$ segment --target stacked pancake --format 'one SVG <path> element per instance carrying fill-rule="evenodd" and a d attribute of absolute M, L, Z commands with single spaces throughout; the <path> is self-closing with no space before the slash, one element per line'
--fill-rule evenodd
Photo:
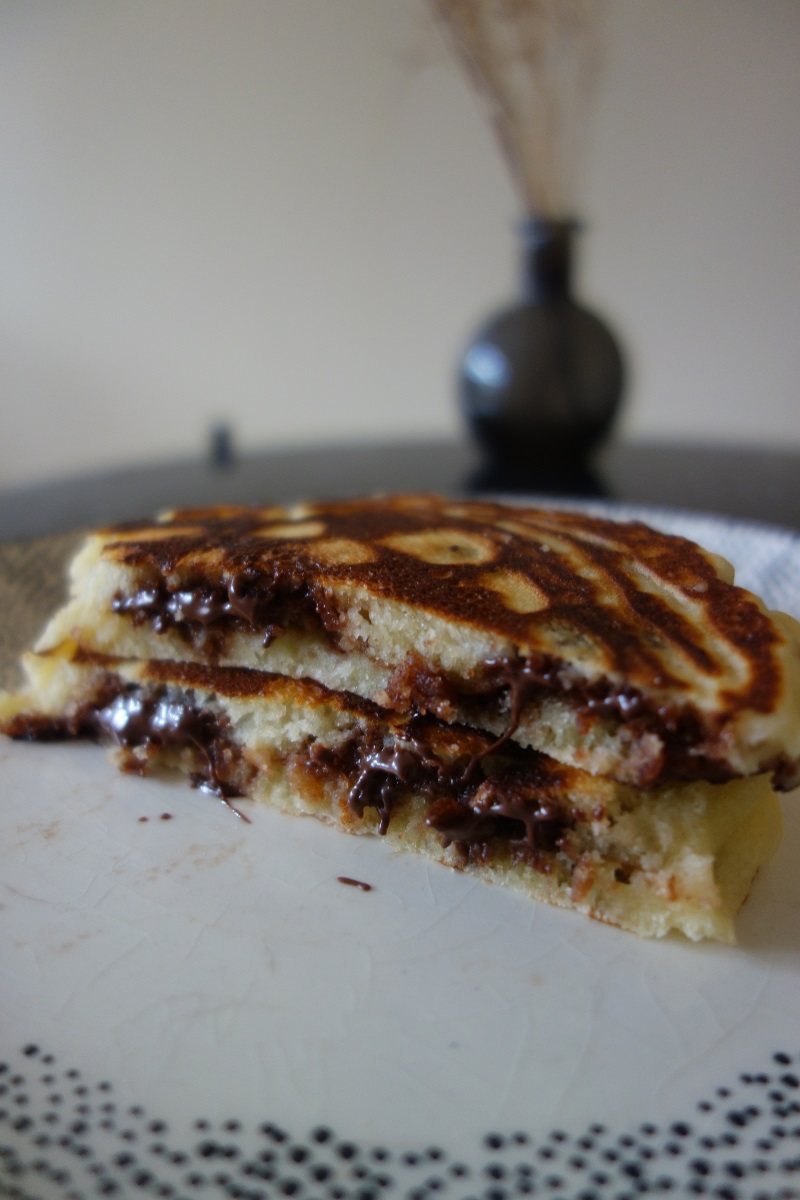
<path fill-rule="evenodd" d="M 24 661 L 29 686 L 0 702 L 1 726 L 14 737 L 91 736 L 110 743 L 123 770 L 141 772 L 174 767 L 245 815 L 248 799 L 319 817 L 348 832 L 377 833 L 396 845 L 648 936 L 680 930 L 691 938 L 734 939 L 734 916 L 780 836 L 779 792 L 800 780 L 800 626 L 733 584 L 730 566 L 691 543 L 649 528 L 576 513 L 420 496 L 403 496 L 282 508 L 185 510 L 91 534 L 71 566 L 71 596 Z"/>

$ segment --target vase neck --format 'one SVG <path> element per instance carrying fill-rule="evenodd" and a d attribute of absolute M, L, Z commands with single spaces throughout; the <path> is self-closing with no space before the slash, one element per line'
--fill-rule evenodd
<path fill-rule="evenodd" d="M 526 302 L 537 303 L 566 298 L 570 295 L 572 266 L 572 244 L 579 225 L 574 221 L 568 220 L 559 221 L 531 218 L 521 223 L 520 232 L 523 250 L 522 265 L 522 293 Z"/>

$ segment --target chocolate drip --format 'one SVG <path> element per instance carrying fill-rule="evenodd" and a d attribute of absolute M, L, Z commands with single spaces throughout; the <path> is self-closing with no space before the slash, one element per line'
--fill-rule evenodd
<path fill-rule="evenodd" d="M 197 708 L 181 696 L 164 691 L 152 696 L 134 690 L 122 693 L 104 707 L 95 709 L 88 721 L 125 751 L 142 749 L 147 753 L 150 748 L 189 749 L 195 757 L 199 767 L 189 774 L 192 785 L 218 797 L 226 803 L 243 793 L 228 777 L 232 764 L 231 747 L 218 720 L 212 713 Z M 131 753 L 126 761 L 129 770 L 141 770 L 141 759 Z M 243 817 L 237 808 L 233 811 Z"/>
<path fill-rule="evenodd" d="M 413 786 L 416 791 L 438 791 L 444 786 L 452 786 L 459 773 L 448 769 L 429 746 L 424 719 L 414 718 L 405 725 L 397 739 L 377 745 L 362 745 L 354 755 L 356 778 L 350 789 L 348 800 L 350 809 L 361 818 L 366 807 L 374 807 L 380 816 L 379 832 L 383 834 L 387 831 L 392 810 L 398 793 L 405 787 Z"/>
<path fill-rule="evenodd" d="M 429 806 L 425 820 L 426 826 L 441 835 L 441 846 L 450 846 L 452 841 L 462 847 L 483 846 L 498 838 L 540 856 L 558 851 L 566 829 L 570 827 L 570 820 L 559 806 L 538 799 L 532 794 L 527 799 L 497 795 L 488 802 L 478 801 L 474 804 L 466 804 L 450 798 L 437 799 Z"/>
<path fill-rule="evenodd" d="M 379 834 L 385 834 L 388 829 L 392 811 L 398 792 L 402 786 L 408 786 L 420 779 L 424 772 L 424 763 L 417 750 L 409 746 L 395 744 L 370 750 L 362 758 L 358 775 L 349 792 L 348 801 L 350 808 L 357 816 L 363 817 L 366 806 L 375 808 L 379 816 Z"/>
<path fill-rule="evenodd" d="M 465 771 L 463 760 L 445 764 L 426 744 L 422 721 L 408 729 L 408 740 L 358 749 L 340 750 L 336 757 L 340 771 L 349 760 L 351 778 L 355 776 L 348 795 L 349 809 L 362 818 L 367 807 L 375 808 L 379 816 L 379 833 L 386 834 L 397 799 L 403 790 L 411 787 L 417 795 L 427 796 L 426 826 L 440 834 L 444 848 L 454 842 L 463 847 L 481 847 L 485 853 L 489 843 L 497 838 L 526 849 L 540 858 L 555 853 L 571 820 L 563 809 L 549 797 L 546 782 L 539 778 L 540 758 L 533 751 L 525 755 L 526 762 L 509 764 L 486 777 L 482 764 L 494 748 L 489 744 L 482 754 L 474 755 Z"/>
<path fill-rule="evenodd" d="M 337 881 L 345 885 L 353 887 L 365 892 L 368 892 L 372 890 L 372 885 L 363 881 L 347 876 L 338 876 Z"/>
<path fill-rule="evenodd" d="M 509 716 L 505 730 L 492 744 L 477 753 L 470 761 L 464 773 L 464 780 L 471 778 L 480 761 L 487 755 L 500 749 L 511 739 L 518 729 L 524 709 L 536 695 L 542 691 L 545 683 L 543 672 L 535 667 L 530 659 L 516 660 L 504 658 L 487 661 L 484 665 L 488 679 L 492 680 L 491 686 L 495 690 L 508 688 L 509 697 Z"/>

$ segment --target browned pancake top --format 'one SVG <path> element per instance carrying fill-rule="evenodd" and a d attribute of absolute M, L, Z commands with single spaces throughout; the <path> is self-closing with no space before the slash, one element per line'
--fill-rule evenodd
<path fill-rule="evenodd" d="M 123 525 L 104 531 L 109 553 L 122 562 L 187 582 L 226 579 L 244 572 L 321 589 L 353 584 L 371 593 L 513 641 L 521 654 L 544 654 L 585 663 L 592 673 L 600 671 L 652 690 L 691 689 L 701 682 L 711 686 L 716 711 L 743 708 L 770 713 L 779 700 L 784 681 L 775 649 L 783 638 L 764 609 L 753 597 L 721 577 L 718 560 L 684 538 L 660 533 L 638 522 L 624 523 L 574 512 L 506 506 L 487 502 L 457 502 L 429 496 L 403 496 L 281 508 L 224 508 L 179 510 L 156 523 Z"/>

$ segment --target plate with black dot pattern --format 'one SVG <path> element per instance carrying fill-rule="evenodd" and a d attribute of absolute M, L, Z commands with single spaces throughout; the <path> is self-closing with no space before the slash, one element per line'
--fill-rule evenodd
<path fill-rule="evenodd" d="M 755 1200 L 800 1197 L 800 876 L 795 868 L 800 829 L 796 795 L 785 797 L 785 839 L 775 859 L 760 873 L 739 923 L 739 946 L 692 945 L 677 937 L 649 943 L 569 913 L 550 909 L 385 847 L 379 840 L 345 837 L 312 822 L 258 810 L 247 825 L 221 803 L 176 781 L 119 776 L 96 747 L 3 744 L 0 756 L 0 1195 L 30 1200 L 85 1200 L 94 1196 L 343 1200 L 385 1196 L 494 1200 L 523 1196 L 616 1200 L 649 1192 Z M 729 558 L 769 564 L 775 586 L 784 588 L 800 561 L 765 555 L 764 531 L 743 525 L 734 529 Z"/>

